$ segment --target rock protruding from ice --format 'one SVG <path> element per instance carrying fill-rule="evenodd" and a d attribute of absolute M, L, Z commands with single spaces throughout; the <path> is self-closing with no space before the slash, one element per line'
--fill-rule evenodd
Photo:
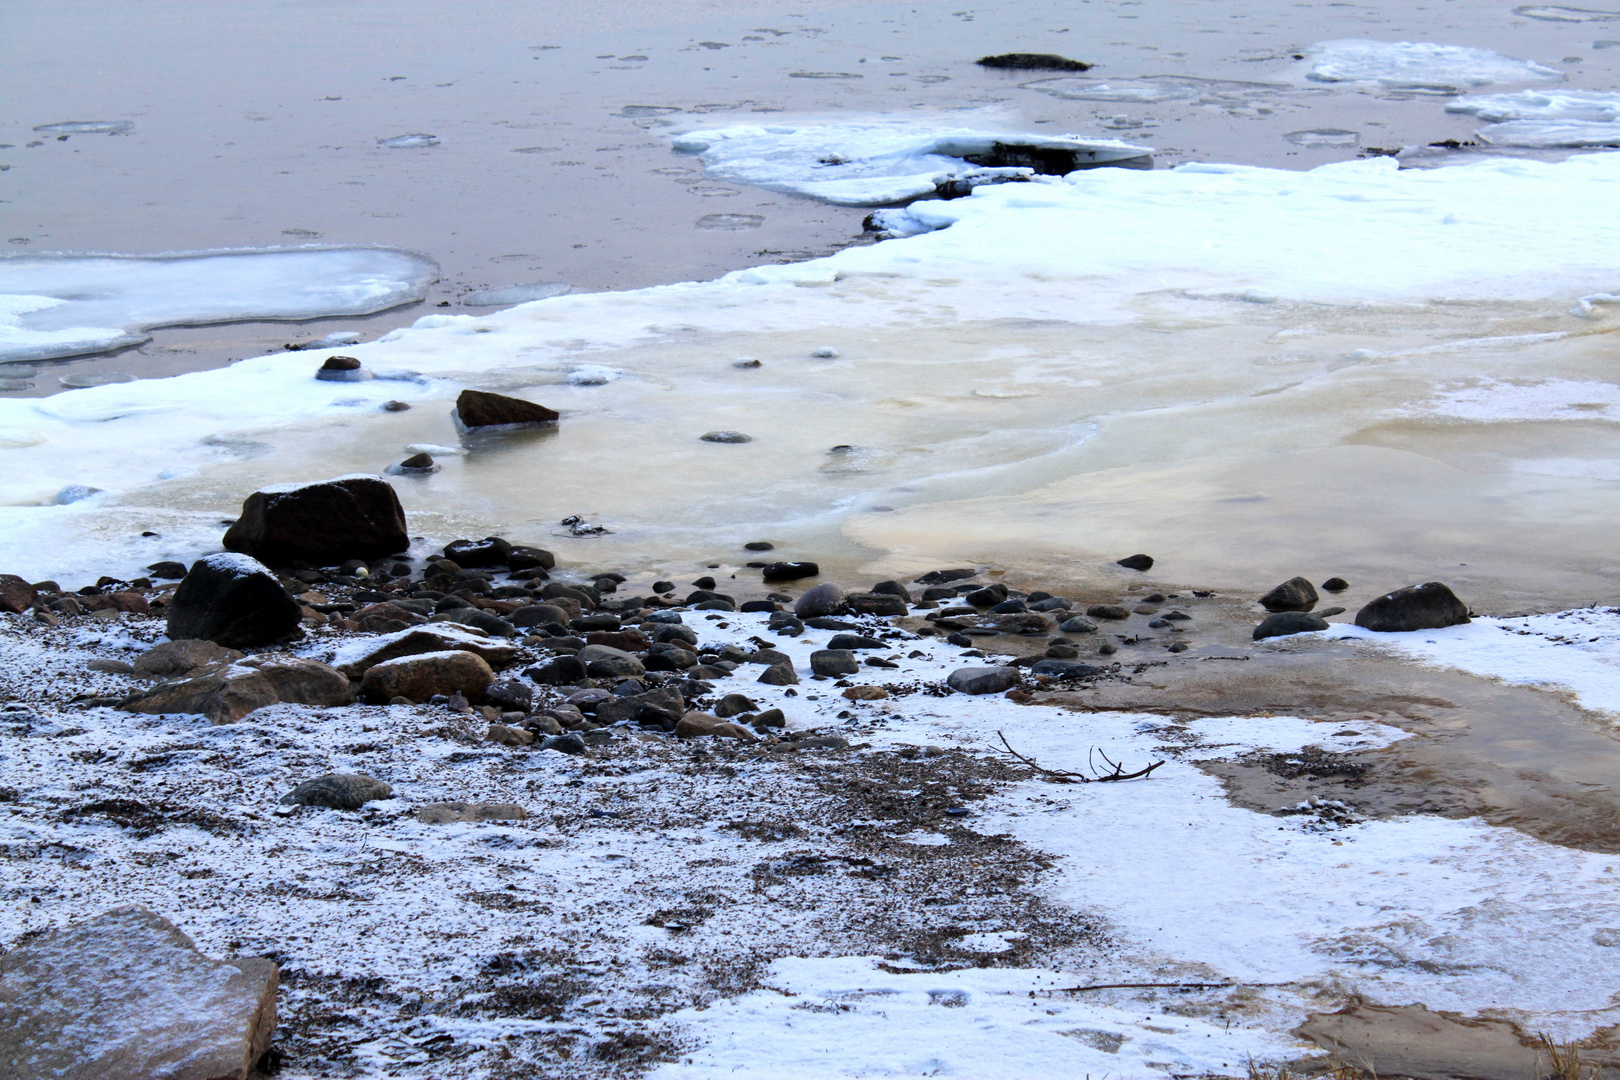
<path fill-rule="evenodd" d="M 468 389 L 460 393 L 452 416 L 458 426 L 465 430 L 481 429 L 487 431 L 533 427 L 554 424 L 559 418 L 559 412 L 527 400 L 489 392 Z"/>
<path fill-rule="evenodd" d="M 268 1049 L 275 1026 L 279 968 L 273 961 L 257 958 L 209 959 L 172 923 L 142 906 L 119 907 L 88 921 L 27 940 L 0 957 L 0 1018 L 7 1075 L 39 1077 L 161 1077 L 184 1080 L 248 1077 Z"/>
<path fill-rule="evenodd" d="M 1455 93 L 1466 88 L 1505 83 L 1521 83 L 1563 79 L 1560 71 L 1528 60 L 1516 59 L 1485 49 L 1420 42 L 1384 42 L 1356 39 L 1321 42 L 1311 47 L 1301 69 L 1295 69 L 1305 80 L 1314 83 L 1363 85 L 1416 92 Z"/>
<path fill-rule="evenodd" d="M 422 299 L 439 272 L 434 261 L 413 252 L 382 248 L 301 248 L 146 256 L 96 255 L 25 255 L 0 257 L 0 362 L 56 358 L 100 352 L 143 342 L 152 328 L 255 320 L 294 320 L 369 314 Z"/>
<path fill-rule="evenodd" d="M 222 539 L 225 547 L 282 567 L 300 561 L 319 566 L 336 566 L 349 559 L 370 559 L 404 552 L 409 546 L 404 512 L 394 488 L 378 476 L 352 475 L 316 483 L 265 488 L 248 495 L 239 518 Z"/>
<path fill-rule="evenodd" d="M 696 154 L 711 173 L 721 178 L 846 206 L 898 205 L 924 196 L 966 194 L 977 185 L 1030 179 L 1034 175 L 1060 175 L 1101 165 L 1151 168 L 1152 149 L 1111 139 L 990 132 L 925 124 L 912 120 L 877 119 L 868 121 L 738 126 L 687 133 L 673 141 L 676 150 Z"/>
<path fill-rule="evenodd" d="M 572 287 L 565 283 L 553 282 L 513 286 L 504 288 L 478 291 L 469 294 L 462 299 L 463 305 L 485 307 L 515 305 L 565 295 Z"/>

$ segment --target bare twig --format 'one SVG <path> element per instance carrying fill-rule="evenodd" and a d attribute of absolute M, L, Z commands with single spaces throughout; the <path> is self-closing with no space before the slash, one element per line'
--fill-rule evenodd
<path fill-rule="evenodd" d="M 1044 767 L 1013 749 L 1003 733 L 998 730 L 997 734 L 1009 754 L 1042 774 L 1062 783 L 1082 783 L 1120 781 L 1146 777 L 1163 764 L 1163 761 L 1155 761 L 1143 769 L 1129 773 L 1124 773 L 1121 766 L 1107 758 L 1106 754 L 1101 755 L 1113 771 L 1107 774 L 1088 776 L 1084 774 L 1050 769 Z M 1098 771 L 1093 767 L 1093 774 Z"/>
<path fill-rule="evenodd" d="M 1052 993 L 1074 993 L 1101 990 L 1158 988 L 1191 990 L 1226 989 L 1242 986 L 1259 987 L 1278 987 L 1292 985 L 1288 983 L 1198 982 L 1142 982 L 1135 983 L 1096 984 L 1054 989 Z"/>

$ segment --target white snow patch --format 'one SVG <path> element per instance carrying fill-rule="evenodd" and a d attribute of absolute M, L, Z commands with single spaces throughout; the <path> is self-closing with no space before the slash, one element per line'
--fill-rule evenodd
<path fill-rule="evenodd" d="M 1564 421 L 1620 420 L 1620 385 L 1598 381 L 1553 379 L 1530 382 L 1511 382 L 1493 379 L 1483 379 L 1465 385 L 1443 388 L 1426 403 L 1402 410 L 1403 414 L 1485 423 L 1559 420 Z"/>
<path fill-rule="evenodd" d="M 1312 83 L 1351 84 L 1399 90 L 1454 93 L 1467 88 L 1503 83 L 1520 83 L 1562 79 L 1562 72 L 1531 61 L 1512 58 L 1485 49 L 1420 42 L 1385 42 L 1357 39 L 1320 42 L 1307 50 L 1307 59 L 1291 71 L 1295 76 Z"/>
<path fill-rule="evenodd" d="M 1620 717 L 1620 609 L 1598 607 L 1519 617 L 1480 617 L 1465 625 L 1403 633 L 1376 633 L 1353 626 L 1338 626 L 1320 633 L 1342 639 L 1360 639 L 1396 650 L 1420 662 L 1457 669 L 1509 683 L 1570 691 L 1582 707 Z"/>
<path fill-rule="evenodd" d="M 1517 120 L 1482 126 L 1477 133 L 1481 139 L 1495 145 L 1531 148 L 1556 148 L 1611 147 L 1620 146 L 1620 122 L 1565 120 Z"/>
<path fill-rule="evenodd" d="M 332 316 L 368 314 L 421 299 L 439 272 L 432 260 L 413 252 L 382 248 L 301 248 L 224 251 L 147 256 L 117 255 L 21 255 L 0 257 L 0 362 L 63 357 L 97 352 L 142 341 L 151 328 L 251 320 L 301 320 Z"/>
<path fill-rule="evenodd" d="M 884 206 L 933 194 L 946 180 L 983 181 L 1030 177 L 1032 167 L 986 167 L 963 159 L 993 153 L 998 143 L 1073 152 L 1095 164 L 1146 160 L 1152 149 L 1111 139 L 985 131 L 940 125 L 907 118 L 737 126 L 690 132 L 674 138 L 674 149 L 697 155 L 711 174 L 725 179 L 847 206 Z"/>

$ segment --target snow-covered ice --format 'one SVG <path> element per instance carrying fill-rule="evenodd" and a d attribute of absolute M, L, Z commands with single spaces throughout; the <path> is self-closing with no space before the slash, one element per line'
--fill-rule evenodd
<path fill-rule="evenodd" d="M 135 125 L 130 121 L 120 120 L 118 121 L 72 121 L 52 123 L 35 126 L 33 129 L 36 133 L 58 135 L 91 134 L 108 134 L 121 135 L 133 131 Z"/>
<path fill-rule="evenodd" d="M 1354 39 L 1321 42 L 1307 49 L 1307 59 L 1291 70 L 1297 77 L 1313 83 L 1362 85 L 1417 92 L 1455 93 L 1468 88 L 1504 83 L 1524 83 L 1563 79 L 1561 71 L 1529 60 L 1514 59 L 1486 49 L 1421 42 L 1388 42 Z"/>
<path fill-rule="evenodd" d="M 1620 120 L 1620 93 L 1582 90 L 1524 90 L 1519 92 L 1461 97 L 1446 104 L 1446 111 L 1471 115 L 1490 123 L 1515 120 L 1563 120 L 1608 121 Z"/>
<path fill-rule="evenodd" d="M 675 149 L 697 155 L 712 176 L 846 206 L 886 206 L 933 194 L 948 181 L 976 183 L 1027 177 L 1039 171 L 1032 165 L 994 165 L 969 159 L 994 157 L 1002 145 L 1074 160 L 1076 169 L 1096 164 L 1147 164 L 1152 149 L 1111 139 L 987 131 L 908 118 L 743 125 L 689 132 L 674 138 Z"/>
<path fill-rule="evenodd" d="M 1597 607 L 1512 617 L 1479 617 L 1464 625 L 1398 634 L 1373 633 L 1351 625 L 1320 632 L 1323 636 L 1356 639 L 1390 649 L 1424 663 L 1454 668 L 1508 683 L 1568 691 L 1582 707 L 1620 720 L 1620 608 Z"/>
<path fill-rule="evenodd" d="M 56 358 L 104 351 L 146 341 L 145 331 L 155 328 L 252 320 L 297 320 L 372 313 L 420 299 L 439 274 L 435 262 L 414 252 L 382 248 L 301 248 L 261 250 L 236 250 L 144 256 L 118 255 L 25 255 L 0 257 L 0 362 Z"/>
<path fill-rule="evenodd" d="M 1620 146 L 1620 122 L 1568 120 L 1515 120 L 1481 126 L 1477 133 L 1482 140 L 1495 145 L 1541 149 L 1563 147 L 1576 148 Z"/>

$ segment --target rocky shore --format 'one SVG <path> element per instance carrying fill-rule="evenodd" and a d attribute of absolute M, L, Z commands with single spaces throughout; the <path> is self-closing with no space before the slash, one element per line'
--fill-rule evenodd
<path fill-rule="evenodd" d="M 691 1049 L 691 1028 L 670 1018 L 757 990 L 776 957 L 877 955 L 900 973 L 1035 967 L 1101 973 L 1135 970 L 1107 927 L 1054 904 L 1040 883 L 1052 863 L 1014 836 L 975 828 L 985 802 L 1020 786 L 1146 778 L 1165 760 L 1211 757 L 1191 725 L 1171 724 L 1143 761 L 1107 745 L 1087 772 L 1050 768 L 1001 737 L 1007 754 L 984 749 L 992 731 L 1018 728 L 1015 710 L 1088 709 L 1085 696 L 1155 696 L 1142 678 L 1197 673 L 1234 646 L 1329 628 L 1316 586 L 1298 577 L 1254 601 L 1153 586 L 1148 555 L 1121 559 L 1116 593 L 1076 597 L 1008 586 L 1004 570 L 944 567 L 858 589 L 821 579 L 814 561 L 782 559 L 767 539 L 742 544 L 747 565 L 719 580 L 705 570 L 684 583 L 560 566 L 548 550 L 502 538 L 460 539 L 423 554 L 387 481 L 354 476 L 254 492 L 223 539 L 226 551 L 69 591 L 54 582 L 0 578 L 6 777 L 15 933 L 56 959 L 57 979 L 125 987 L 158 977 L 112 947 L 75 961 L 75 927 L 120 902 L 149 908 L 106 917 L 135 936 L 167 933 L 200 955 L 181 966 L 235 963 L 259 981 L 217 1008 L 171 1017 L 152 1054 L 197 1040 L 238 1061 L 295 1075 L 369 1075 L 386 1064 L 400 1075 L 638 1075 Z M 1364 727 L 1325 734 L 1306 755 L 1259 765 L 1240 748 L 1204 765 L 1233 790 L 1291 784 L 1290 825 L 1330 831 L 1398 810 L 1358 791 L 1369 779 L 1357 758 L 1387 742 Z M 1374 598 L 1355 617 L 1364 628 L 1397 630 L 1467 623 L 1468 608 L 1433 582 Z M 1278 1006 L 1224 982 L 1186 1015 L 1257 1025 Z M 106 1012 L 88 1022 L 100 1043 L 73 1044 L 87 1076 L 110 1044 L 139 1056 L 127 1015 Z M 19 951 L 0 956 L 0 1000 L 24 1010 L 20 987 Z M 62 1054 L 65 1030 L 32 1033 Z M 919 718 L 942 734 L 918 741 Z"/>

